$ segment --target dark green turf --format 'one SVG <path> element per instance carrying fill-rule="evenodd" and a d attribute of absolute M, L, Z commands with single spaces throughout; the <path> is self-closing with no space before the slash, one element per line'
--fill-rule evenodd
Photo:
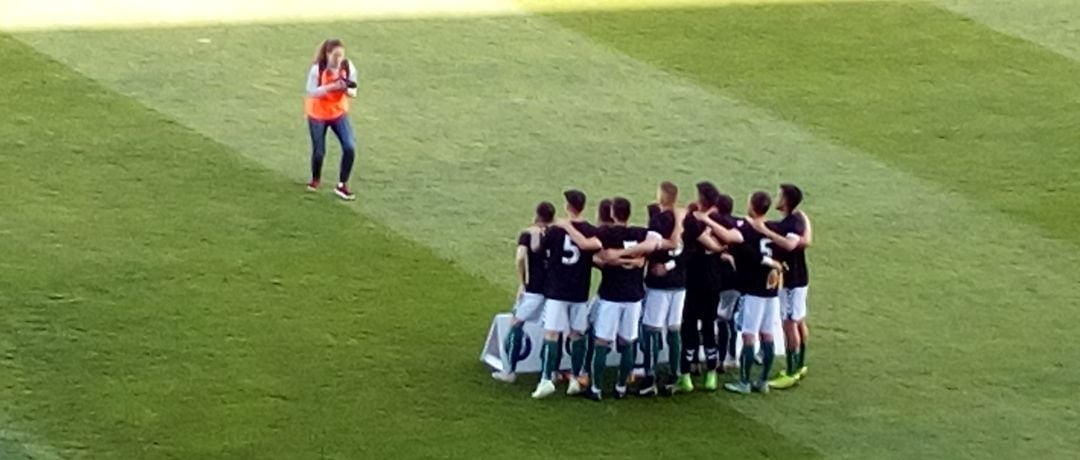
<path fill-rule="evenodd" d="M 592 458 L 624 458 L 645 453 L 699 457 L 717 454 L 753 457 L 815 458 L 817 454 L 740 414 L 720 395 L 600 405 L 560 398 L 540 403 L 526 399 L 531 381 L 505 387 L 491 382 L 475 358 L 491 312 L 507 295 L 334 202 L 327 193 L 307 194 L 282 177 L 240 160 L 236 153 L 94 83 L 5 36 L 0 37 L 0 235 L 1 342 L 5 362 L 0 378 L 0 408 L 17 430 L 65 457 L 132 458 L 547 458 L 557 452 Z"/>
<path fill-rule="evenodd" d="M 926 3 L 867 2 L 729 6 L 720 8 L 551 14 L 549 18 L 625 53 L 763 107 L 782 118 L 810 127 L 815 131 L 931 181 L 943 189 L 962 193 L 973 203 L 1029 223 L 1056 238 L 1080 244 L 1080 219 L 1073 210 L 1080 192 L 1080 143 L 1076 142 L 1077 115 L 1080 111 L 1080 64 L 1028 42 L 1004 35 Z"/>

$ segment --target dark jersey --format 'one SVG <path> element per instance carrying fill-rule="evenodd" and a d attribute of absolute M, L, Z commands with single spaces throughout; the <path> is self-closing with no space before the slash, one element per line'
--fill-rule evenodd
<path fill-rule="evenodd" d="M 708 229 L 707 225 L 701 222 L 691 214 L 688 213 L 683 224 L 683 255 L 685 259 L 686 271 L 686 285 L 688 290 L 707 292 L 719 292 L 719 268 L 718 263 L 719 255 L 713 253 L 700 243 L 698 239 Z"/>
<path fill-rule="evenodd" d="M 776 247 L 774 251 L 776 259 L 786 264 L 788 269 L 785 275 L 785 287 L 791 288 L 808 286 L 809 277 L 804 248 L 800 246 L 792 251 L 787 251 L 782 248 Z M 802 216 L 791 214 L 779 221 L 769 223 L 770 228 L 780 234 L 789 238 L 805 236 L 806 230 L 805 221 Z"/>
<path fill-rule="evenodd" d="M 535 252 L 532 249 L 532 237 L 530 231 L 523 231 L 519 236 L 518 245 L 526 248 L 527 267 L 526 265 L 528 283 L 524 286 L 526 292 L 543 295 L 546 275 L 546 255 L 541 241 L 539 250 Z"/>
<path fill-rule="evenodd" d="M 772 241 L 764 235 L 756 231 L 748 221 L 742 220 L 737 222 L 737 227 L 743 236 L 744 242 L 737 246 L 741 256 L 736 256 L 737 268 L 740 273 L 741 291 L 744 294 L 759 297 L 777 297 L 777 287 L 769 287 L 769 278 L 772 268 L 761 263 L 765 257 L 773 257 L 773 248 Z"/>
<path fill-rule="evenodd" d="M 547 253 L 547 275 L 545 279 L 544 295 L 551 299 L 568 302 L 587 302 L 591 281 L 593 251 L 582 251 L 572 240 L 565 230 L 557 227 L 551 227 L 544 236 L 544 247 Z M 573 226 L 587 238 L 596 237 L 597 229 L 589 223 L 582 221 L 574 221 Z"/>
<path fill-rule="evenodd" d="M 740 287 L 739 276 L 736 270 L 737 267 L 720 258 L 718 253 L 714 262 L 716 264 L 718 289 L 721 291 L 730 290 L 738 290 Z M 718 213 L 710 214 L 710 217 L 726 229 L 735 229 L 738 219 L 730 215 L 722 215 Z M 734 257 L 730 250 L 725 252 Z"/>
<path fill-rule="evenodd" d="M 647 268 L 645 280 L 645 286 L 651 289 L 684 289 L 686 285 L 686 266 L 681 244 L 680 247 L 665 251 L 656 251 L 648 256 L 648 265 L 673 263 L 674 267 L 668 270 L 664 276 L 656 276 Z M 671 211 L 662 211 L 650 219 L 649 231 L 655 232 L 665 238 L 670 238 L 674 230 L 675 214 Z"/>
<path fill-rule="evenodd" d="M 601 299 L 612 302 L 637 302 L 644 298 L 644 285 L 643 280 L 645 271 L 644 267 L 637 267 L 627 268 L 620 265 L 609 265 L 601 268 L 602 276 L 598 294 Z M 628 249 L 646 240 L 649 231 L 645 227 L 621 226 L 611 226 L 601 229 L 598 235 L 605 249 Z"/>

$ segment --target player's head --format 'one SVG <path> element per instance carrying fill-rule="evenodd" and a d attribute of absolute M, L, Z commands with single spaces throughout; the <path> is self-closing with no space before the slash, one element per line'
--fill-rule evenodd
<path fill-rule="evenodd" d="M 715 205 L 718 213 L 723 216 L 730 216 L 733 211 L 733 198 L 726 194 L 721 193 L 718 197 Z"/>
<path fill-rule="evenodd" d="M 661 213 L 661 208 L 659 204 L 655 203 L 651 203 L 647 205 L 647 214 L 650 221 L 659 214 Z"/>
<path fill-rule="evenodd" d="M 564 191 L 564 197 L 566 201 L 566 211 L 572 216 L 578 216 L 583 212 L 586 204 L 586 196 L 584 192 L 574 189 Z"/>
<path fill-rule="evenodd" d="M 345 46 L 341 39 L 332 38 L 324 41 L 317 50 L 315 58 L 315 62 L 321 68 L 325 68 L 329 67 L 336 68 L 345 60 Z"/>
<path fill-rule="evenodd" d="M 776 207 L 777 210 L 788 213 L 793 212 L 801 203 L 803 197 L 803 193 L 795 184 L 785 183 L 781 185 L 780 183 Z"/>
<path fill-rule="evenodd" d="M 628 199 L 621 197 L 616 197 L 612 199 L 611 212 L 611 216 L 615 223 L 624 224 L 629 220 L 631 212 L 631 204 Z"/>
<path fill-rule="evenodd" d="M 671 238 L 675 229 L 675 218 L 674 213 L 668 212 L 660 213 L 650 217 L 649 228 L 656 231 L 665 239 Z"/>
<path fill-rule="evenodd" d="M 665 181 L 659 184 L 657 192 L 657 201 L 662 207 L 671 208 L 675 206 L 678 198 L 678 188 L 673 182 Z"/>
<path fill-rule="evenodd" d="M 772 201 L 768 193 L 763 191 L 756 191 L 750 195 L 748 202 L 748 214 L 752 217 L 762 217 L 766 215 L 771 207 Z"/>
<path fill-rule="evenodd" d="M 698 195 L 698 206 L 699 210 L 707 210 L 716 205 L 720 192 L 714 184 L 708 181 L 703 181 L 696 184 Z"/>
<path fill-rule="evenodd" d="M 541 225 L 545 226 L 553 222 L 555 213 L 555 208 L 552 203 L 545 201 L 537 205 L 535 213 L 535 223 Z"/>
<path fill-rule="evenodd" d="M 605 198 L 600 201 L 598 208 L 598 212 L 597 221 L 599 225 L 608 225 L 613 223 L 612 214 L 612 200 Z"/>

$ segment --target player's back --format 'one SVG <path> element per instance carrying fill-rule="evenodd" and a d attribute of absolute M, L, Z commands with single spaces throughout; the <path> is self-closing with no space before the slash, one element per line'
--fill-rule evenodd
<path fill-rule="evenodd" d="M 536 251 L 533 250 L 533 232 L 526 230 L 519 235 L 518 244 L 527 248 L 526 258 L 527 260 L 526 268 L 528 281 L 525 287 L 525 292 L 540 294 L 544 294 L 545 280 L 547 276 L 547 255 L 544 245 L 544 235 L 540 234 L 536 236 L 540 238 L 540 243 Z"/>
<path fill-rule="evenodd" d="M 585 251 L 576 245 L 566 231 L 557 227 L 551 227 L 546 234 L 544 240 L 544 246 L 547 253 L 547 275 L 545 279 L 545 296 L 552 299 L 573 302 L 587 302 L 591 280 L 592 260 L 593 251 Z M 596 236 L 596 228 L 587 222 L 581 221 L 575 221 L 571 224 L 587 238 Z"/>
<path fill-rule="evenodd" d="M 769 280 L 772 268 L 762 264 L 764 258 L 773 256 L 772 241 L 767 237 L 753 228 L 749 221 L 739 220 L 736 225 L 745 240 L 738 247 L 739 256 L 736 256 L 737 266 L 740 275 L 742 292 L 747 295 L 759 297 L 773 297 L 777 296 L 776 286 L 771 286 Z"/>
<path fill-rule="evenodd" d="M 601 270 L 602 278 L 598 293 L 601 299 L 614 302 L 635 302 L 641 300 L 644 296 L 644 275 L 645 271 L 643 267 L 630 267 L 617 264 L 603 266 Z M 605 249 L 629 249 L 646 240 L 648 231 L 645 227 L 613 225 L 601 229 L 598 235 Z"/>
<path fill-rule="evenodd" d="M 655 251 L 648 256 L 648 264 L 665 264 L 672 263 L 672 267 L 662 276 L 655 275 L 652 271 L 646 269 L 645 282 L 646 287 L 653 289 L 685 289 L 687 272 L 686 263 L 682 242 L 680 240 L 679 247 L 664 251 Z M 658 233 L 663 239 L 670 239 L 675 232 L 676 213 L 670 210 L 659 212 L 650 219 L 649 230 Z"/>

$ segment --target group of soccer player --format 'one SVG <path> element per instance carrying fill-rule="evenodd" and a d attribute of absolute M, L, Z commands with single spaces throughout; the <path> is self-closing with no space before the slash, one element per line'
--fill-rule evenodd
<path fill-rule="evenodd" d="M 733 199 L 709 182 L 696 183 L 697 201 L 684 208 L 678 204 L 678 188 L 668 181 L 659 185 L 656 202 L 648 205 L 648 227 L 630 225 L 631 203 L 622 197 L 601 200 L 596 227 L 583 218 L 587 197 L 579 190 L 564 191 L 566 217 L 555 219 L 555 206 L 545 201 L 537 206 L 534 223 L 519 235 L 516 259 L 521 286 L 505 345 L 509 362 L 493 378 L 513 382 L 524 338 L 523 323 L 540 320 L 544 333 L 540 380 L 531 397 L 540 399 L 555 393 L 564 340 L 568 341 L 571 365 L 566 393 L 601 401 L 606 362 L 613 347 L 620 357 L 613 395 L 618 400 L 627 395 L 639 348 L 643 353 L 644 377 L 636 380 L 636 395 L 644 396 L 690 392 L 696 388 L 690 371 L 703 347 L 705 357 L 698 364 L 705 377 L 702 386 L 709 391 L 719 388 L 719 374 L 738 367 L 738 378 L 723 385 L 726 390 L 741 394 L 791 388 L 806 376 L 806 305 L 808 278 L 805 250 L 813 241 L 809 217 L 799 209 L 803 192 L 793 184 L 781 184 L 775 200 L 764 190 L 749 195 L 746 217 L 733 216 Z M 782 315 L 788 366 L 775 376 L 770 375 L 775 355 L 773 338 Z M 596 298 L 590 301 L 589 294 L 593 268 L 599 269 L 601 280 Z M 660 370 L 659 353 L 665 343 L 669 366 Z M 736 330 L 742 335 L 742 353 L 734 357 Z M 782 219 L 770 221 L 766 217 L 775 202 Z M 759 373 L 752 372 L 756 362 L 762 366 Z"/>

